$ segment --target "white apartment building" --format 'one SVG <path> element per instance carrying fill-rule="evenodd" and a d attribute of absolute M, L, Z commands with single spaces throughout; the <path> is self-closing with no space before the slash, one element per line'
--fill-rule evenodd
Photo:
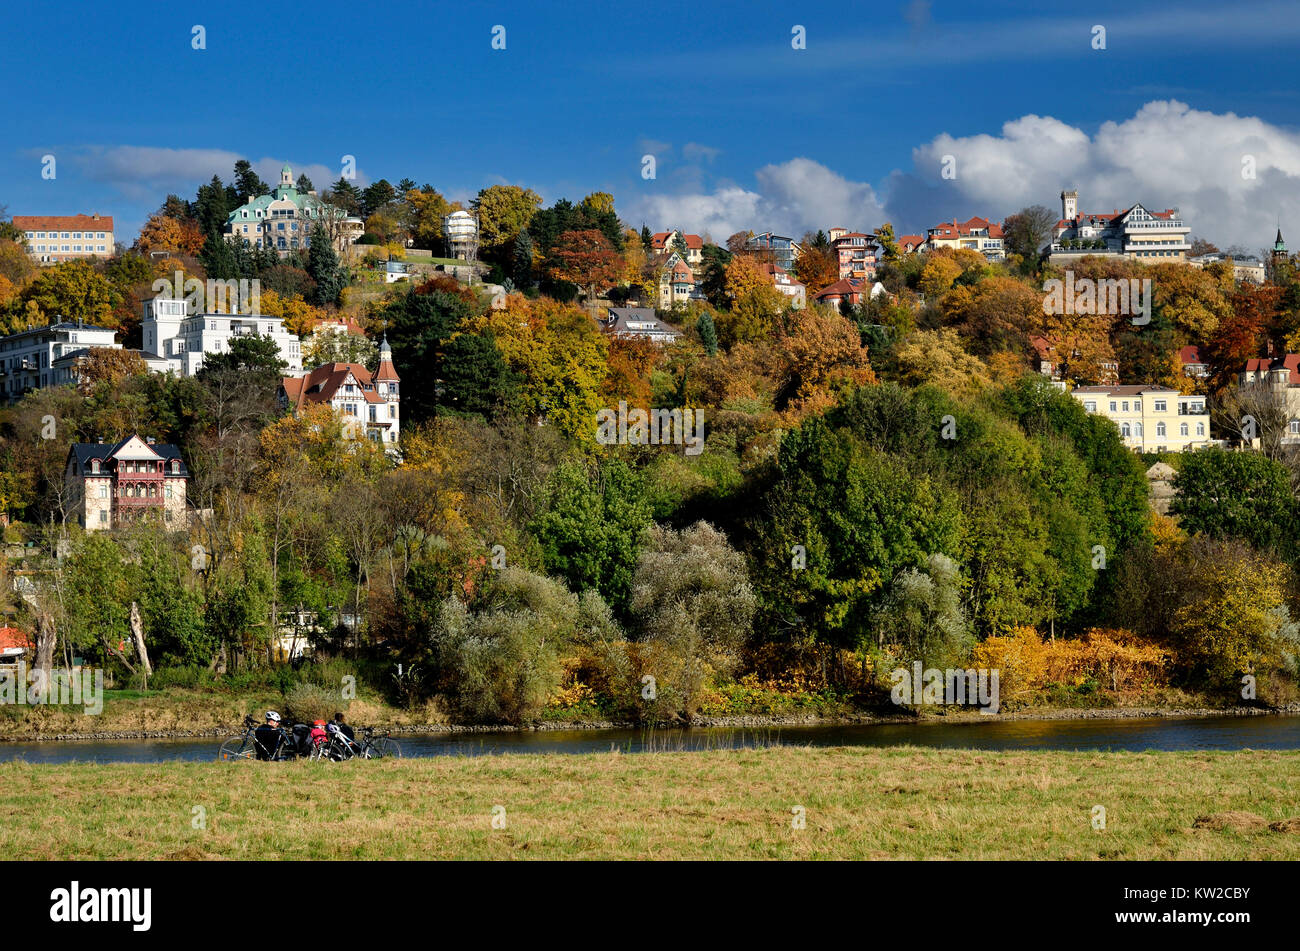
<path fill-rule="evenodd" d="M 64 216 L 12 216 L 12 225 L 25 234 L 27 252 L 37 263 L 46 264 L 86 258 L 109 257 L 114 251 L 113 217 L 95 214 Z"/>
<path fill-rule="evenodd" d="M 78 322 L 64 321 L 0 338 L 0 393 L 12 402 L 30 390 L 76 382 L 76 362 L 63 359 L 79 351 L 100 348 L 121 349 L 121 345 L 115 342 L 116 330 Z"/>
<path fill-rule="evenodd" d="M 1160 386 L 1134 385 L 1077 387 L 1072 395 L 1081 402 L 1087 412 L 1105 416 L 1115 423 L 1126 447 L 1141 452 L 1182 451 L 1210 446 L 1210 420 L 1206 397 L 1202 395 L 1184 395 L 1180 391 Z"/>
<path fill-rule="evenodd" d="M 186 299 L 159 296 L 144 302 L 142 325 L 144 350 L 166 360 L 170 370 L 181 376 L 193 376 L 202 367 L 204 354 L 228 352 L 230 341 L 239 337 L 257 334 L 271 337 L 277 345 L 280 357 L 288 365 L 286 372 L 296 377 L 303 372 L 300 340 L 297 336 L 286 331 L 281 318 L 255 314 L 189 313 Z"/>

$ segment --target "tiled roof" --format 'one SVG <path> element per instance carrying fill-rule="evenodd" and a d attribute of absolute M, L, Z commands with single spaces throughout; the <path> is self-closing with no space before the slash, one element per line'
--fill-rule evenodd
<path fill-rule="evenodd" d="M 1300 354 L 1288 354 L 1278 358 L 1259 358 L 1248 360 L 1244 371 L 1260 373 L 1276 369 L 1286 369 L 1288 373 L 1288 385 L 1295 386 L 1300 384 Z"/>
<path fill-rule="evenodd" d="M 652 235 L 651 240 L 651 247 L 656 250 L 661 250 L 667 247 L 668 240 L 672 232 L 663 232 Z M 702 238 L 697 234 L 689 234 L 683 233 L 682 237 L 689 251 L 690 250 L 701 250 L 703 246 Z"/>
<path fill-rule="evenodd" d="M 90 463 L 92 459 L 106 460 L 113 456 L 133 438 L 138 438 L 135 433 L 113 444 L 97 443 L 75 443 L 70 446 L 69 458 L 73 465 L 75 474 L 81 477 L 90 474 Z M 180 464 L 179 477 L 188 478 L 189 474 L 183 458 L 178 447 L 173 444 L 146 443 L 147 447 L 163 460 L 169 462 L 176 459 Z M 169 465 L 165 474 L 172 476 Z"/>
<path fill-rule="evenodd" d="M 1198 347 L 1193 345 L 1189 345 L 1181 348 L 1179 352 L 1179 357 L 1182 364 L 1204 364 L 1205 362 L 1200 356 Z"/>
<path fill-rule="evenodd" d="M 34 646 L 30 638 L 25 632 L 13 627 L 0 627 L 0 649 L 6 650 L 13 649 L 32 650 Z"/>
<path fill-rule="evenodd" d="M 113 216 L 95 216 L 78 214 L 70 216 L 12 216 L 12 222 L 15 227 L 22 231 L 43 230 L 70 230 L 113 231 Z"/>
<path fill-rule="evenodd" d="M 330 363 L 319 366 L 303 377 L 283 377 L 280 384 L 290 404 L 296 409 L 301 409 L 304 403 L 328 403 L 333 400 L 350 374 L 361 388 L 359 397 L 368 403 L 381 404 L 387 401 L 373 389 L 372 376 L 364 365 L 351 363 Z M 372 389 L 365 389 L 369 385 Z"/>
<path fill-rule="evenodd" d="M 853 294 L 860 294 L 862 290 L 860 281 L 853 278 L 843 278 L 825 288 L 815 296 L 819 300 L 833 296 L 843 297 Z"/>
<path fill-rule="evenodd" d="M 676 328 L 658 319 L 654 308 L 623 307 L 621 308 L 610 308 L 608 312 L 609 316 L 605 323 L 606 329 L 618 333 L 661 333 L 675 336 L 680 333 Z M 653 325 L 648 327 L 634 328 L 629 327 L 629 323 L 635 323 Z"/>

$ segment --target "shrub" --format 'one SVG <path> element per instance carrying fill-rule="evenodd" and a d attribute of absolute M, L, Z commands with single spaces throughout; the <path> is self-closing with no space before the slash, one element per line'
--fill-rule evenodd
<path fill-rule="evenodd" d="M 481 594 L 471 608 L 454 597 L 443 600 L 434 623 L 433 640 L 434 652 L 447 696 L 456 712 L 471 719 L 517 723 L 538 717 L 563 680 L 561 650 L 572 642 L 579 613 L 579 600 L 558 581 L 517 568 L 506 568 Z"/>
<path fill-rule="evenodd" d="M 974 666 L 999 671 L 999 694 L 1003 705 L 1027 702 L 1043 683 L 1045 670 L 1046 654 L 1044 645 L 1036 630 L 1030 627 L 1017 627 L 1008 635 L 990 636 L 976 646 L 972 654 Z"/>
<path fill-rule="evenodd" d="M 639 560 L 633 580 L 631 610 L 640 620 L 644 638 L 638 647 L 643 670 L 655 678 L 655 690 L 647 712 L 656 717 L 677 712 L 691 719 L 699 693 L 715 673 L 728 674 L 738 666 L 742 649 L 751 632 L 756 600 L 749 582 L 743 557 L 729 545 L 725 536 L 705 522 L 700 522 L 680 532 L 654 525 L 647 548 Z"/>
<path fill-rule="evenodd" d="M 300 722 L 311 723 L 317 720 L 330 720 L 335 712 L 346 708 L 348 702 L 343 700 L 339 691 L 327 689 L 316 684 L 308 683 L 299 683 L 290 688 L 285 697 L 285 708 L 291 722 Z"/>
<path fill-rule="evenodd" d="M 1170 653 L 1126 630 L 1092 628 L 1081 639 L 1061 640 L 1043 646 L 1045 679 L 1049 682 L 1079 686 L 1094 680 L 1105 689 L 1120 690 L 1131 685 L 1153 685 L 1165 682 Z"/>

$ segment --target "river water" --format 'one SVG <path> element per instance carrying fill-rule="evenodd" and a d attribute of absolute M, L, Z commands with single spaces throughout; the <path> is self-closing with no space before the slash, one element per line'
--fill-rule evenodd
<path fill-rule="evenodd" d="M 850 746 L 886 747 L 907 745 L 929 748 L 988 750 L 1102 750 L 1147 751 L 1300 749 L 1300 715 L 1220 717 L 974 721 L 753 728 L 705 728 L 689 730 L 560 730 L 396 736 L 406 757 L 454 755 L 471 756 L 506 753 L 573 753 L 670 751 L 675 752 L 787 745 L 817 747 Z M 34 763 L 102 762 L 214 761 L 221 738 L 208 738 L 0 743 L 0 761 L 21 760 Z"/>

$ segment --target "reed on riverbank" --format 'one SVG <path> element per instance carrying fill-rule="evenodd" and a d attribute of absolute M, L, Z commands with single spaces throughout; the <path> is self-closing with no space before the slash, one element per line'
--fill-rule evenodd
<path fill-rule="evenodd" d="M 346 763 L 0 764 L 0 845 L 9 859 L 188 858 L 264 859 L 577 858 L 608 859 L 1300 859 L 1300 836 L 1284 823 L 1300 815 L 1300 752 L 1092 753 L 778 747 L 682 753 L 496 756 Z M 1104 809 L 1105 829 L 1096 829 L 1098 805 Z"/>

